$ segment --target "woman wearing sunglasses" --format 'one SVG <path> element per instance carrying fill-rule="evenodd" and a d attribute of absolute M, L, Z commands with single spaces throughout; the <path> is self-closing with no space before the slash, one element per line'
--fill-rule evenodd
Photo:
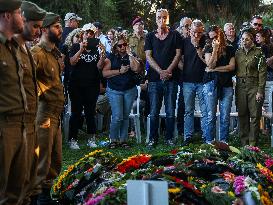
<path fill-rule="evenodd" d="M 112 114 L 112 118 L 110 126 L 110 148 L 114 148 L 118 146 L 120 142 L 122 147 L 127 148 L 129 147 L 128 142 L 127 144 L 128 136 L 129 116 L 132 105 L 137 94 L 137 90 L 136 85 L 134 78 L 135 73 L 139 73 L 141 71 L 141 67 L 136 57 L 133 56 L 129 51 L 128 45 L 124 37 L 122 35 L 118 37 L 117 43 L 116 41 L 113 47 L 113 51 L 105 61 L 103 72 L 103 76 L 107 78 L 107 88 L 106 92 L 111 106 Z"/>

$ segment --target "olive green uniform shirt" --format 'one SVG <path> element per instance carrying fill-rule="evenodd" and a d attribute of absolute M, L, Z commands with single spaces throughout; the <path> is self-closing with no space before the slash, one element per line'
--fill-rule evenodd
<path fill-rule="evenodd" d="M 63 85 L 62 85 L 60 76 L 61 72 L 61 67 L 58 60 L 61 56 L 60 52 L 56 46 L 52 49 L 44 42 L 40 42 L 31 49 L 34 59 L 36 63 L 37 70 L 36 70 L 38 89 L 39 101 L 44 101 L 51 108 L 56 108 L 52 110 L 57 112 L 57 109 L 63 110 L 64 100 Z M 58 115 L 59 113 L 55 113 Z"/>
<path fill-rule="evenodd" d="M 20 39 L 15 37 L 16 42 L 19 44 L 19 53 L 21 57 L 21 66 L 24 72 L 23 83 L 25 89 L 27 100 L 28 110 L 26 111 L 26 115 L 35 118 L 37 111 L 37 103 L 38 97 L 36 80 L 36 70 L 34 60 L 32 55 L 27 47 L 24 43 L 20 41 Z"/>
<path fill-rule="evenodd" d="M 23 72 L 22 65 L 18 51 L 18 44 L 13 40 L 10 42 L 8 42 L 5 36 L 0 32 L 0 116 L 6 115 L 4 116 L 11 115 L 23 115 L 27 109 L 27 103 L 25 90 L 23 84 Z"/>
<path fill-rule="evenodd" d="M 265 57 L 261 49 L 255 46 L 253 46 L 246 54 L 245 50 L 243 48 L 239 48 L 236 52 L 235 56 L 236 64 L 236 77 L 241 78 L 248 78 L 250 77 L 255 79 L 256 78 L 258 82 L 258 92 L 262 94 L 264 94 L 265 87 L 266 81 L 266 74 L 267 74 Z"/>
<path fill-rule="evenodd" d="M 146 57 L 144 49 L 145 40 L 145 36 L 144 35 L 139 38 L 135 35 L 137 34 L 131 34 L 129 37 L 128 42 L 131 49 L 131 52 L 135 53 L 142 61 L 145 65 L 146 60 Z"/>

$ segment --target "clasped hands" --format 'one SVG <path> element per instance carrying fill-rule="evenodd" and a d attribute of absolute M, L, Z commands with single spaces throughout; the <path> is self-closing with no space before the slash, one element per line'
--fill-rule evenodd
<path fill-rule="evenodd" d="M 171 72 L 168 70 L 162 70 L 158 73 L 160 74 L 160 79 L 164 81 L 167 80 L 169 80 L 172 76 L 172 72 Z"/>

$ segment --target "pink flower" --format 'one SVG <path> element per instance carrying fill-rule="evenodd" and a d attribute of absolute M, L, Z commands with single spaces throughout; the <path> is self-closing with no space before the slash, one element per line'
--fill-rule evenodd
<path fill-rule="evenodd" d="M 238 195 L 240 195 L 243 191 L 244 193 L 245 187 L 246 189 L 245 184 L 245 177 L 243 176 L 236 176 L 234 182 L 233 187 L 235 190 L 235 194 Z"/>
<path fill-rule="evenodd" d="M 98 204 L 101 200 L 103 200 L 105 196 L 109 195 L 116 192 L 117 190 L 113 187 L 109 187 L 109 188 L 105 190 L 102 194 L 95 197 L 89 198 L 87 202 L 83 205 L 94 205 Z"/>
<path fill-rule="evenodd" d="M 266 160 L 265 163 L 266 167 L 269 168 L 272 166 L 273 166 L 273 159 L 271 158 L 270 158 Z"/>
<path fill-rule="evenodd" d="M 252 151 L 256 152 L 260 152 L 261 151 L 259 147 L 252 146 L 248 146 L 247 148 Z"/>
<path fill-rule="evenodd" d="M 226 193 L 223 189 L 218 186 L 215 186 L 211 188 L 211 191 L 215 193 Z"/>

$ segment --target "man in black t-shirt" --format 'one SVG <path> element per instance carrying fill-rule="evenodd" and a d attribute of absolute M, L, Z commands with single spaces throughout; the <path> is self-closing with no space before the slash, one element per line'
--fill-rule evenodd
<path fill-rule="evenodd" d="M 184 124 L 184 141 L 182 144 L 182 146 L 190 144 L 194 129 L 194 120 L 195 98 L 196 94 L 198 95 L 200 110 L 202 115 L 201 120 L 201 127 L 203 134 L 203 139 L 206 139 L 205 127 L 205 122 L 206 110 L 203 93 L 203 77 L 206 65 L 203 55 L 203 49 L 205 45 L 204 28 L 203 23 L 199 20 L 194 20 L 191 26 L 190 37 L 183 39 L 182 44 L 182 54 L 184 59 L 183 70 L 183 90 L 185 107 Z"/>
<path fill-rule="evenodd" d="M 175 123 L 175 110 L 177 90 L 177 66 L 181 56 L 180 44 L 181 38 L 179 32 L 170 30 L 167 25 L 169 17 L 168 11 L 165 9 L 161 9 L 156 11 L 156 22 L 158 27 L 157 30 L 147 34 L 144 49 L 146 54 L 146 58 L 150 66 L 148 73 L 148 91 L 150 102 L 150 133 L 148 146 L 152 146 L 156 144 L 158 140 L 159 114 L 162 103 L 163 96 L 164 96 L 166 116 L 166 133 L 165 140 L 168 145 L 173 145 L 173 134 Z"/>
<path fill-rule="evenodd" d="M 65 26 L 63 29 L 62 37 L 61 42 L 59 45 L 59 48 L 63 56 L 64 65 L 63 74 L 63 82 L 65 94 L 66 101 L 65 99 L 65 104 L 67 104 L 68 100 L 68 84 L 70 71 L 69 54 L 67 50 L 67 48 L 64 44 L 67 37 L 73 30 L 78 28 L 79 26 L 79 21 L 81 21 L 83 19 L 74 13 L 67 13 L 65 16 L 64 20 L 65 22 Z"/>

